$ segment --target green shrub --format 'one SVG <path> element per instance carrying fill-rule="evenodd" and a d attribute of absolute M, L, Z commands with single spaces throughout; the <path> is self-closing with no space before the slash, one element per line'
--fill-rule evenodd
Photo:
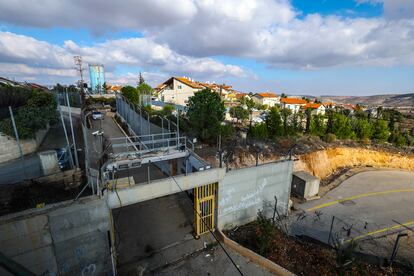
<path fill-rule="evenodd" d="M 257 124 L 251 127 L 249 131 L 249 136 L 253 137 L 251 138 L 259 139 L 263 140 L 269 137 L 269 134 L 267 125 L 264 123 L 259 123 L 261 124 Z"/>
<path fill-rule="evenodd" d="M 332 142 L 336 141 L 336 135 L 331 133 L 329 133 L 325 135 L 324 140 L 324 141 L 328 143 L 332 143 Z"/>

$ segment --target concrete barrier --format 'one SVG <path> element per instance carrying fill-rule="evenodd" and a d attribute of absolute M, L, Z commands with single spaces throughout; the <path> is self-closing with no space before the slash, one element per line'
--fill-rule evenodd
<path fill-rule="evenodd" d="M 58 163 L 57 153 L 53 150 L 48 150 L 50 151 L 45 151 L 37 153 L 39 157 L 40 160 L 43 173 L 45 176 L 56 173 L 60 171 Z"/>
<path fill-rule="evenodd" d="M 108 238 L 108 233 L 110 226 L 109 210 L 104 201 L 93 197 L 82 199 L 76 202 L 71 201 L 48 205 L 46 208 L 29 210 L 5 216 L 0 218 L 0 247 L 3 254 L 12 259 L 37 275 L 108 275 L 112 272 Z M 10 275 L 4 270 L 0 267 L 0 275 Z"/>

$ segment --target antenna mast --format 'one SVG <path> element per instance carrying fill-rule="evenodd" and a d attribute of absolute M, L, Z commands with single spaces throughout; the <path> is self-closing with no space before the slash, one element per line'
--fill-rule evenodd
<path fill-rule="evenodd" d="M 85 106 L 85 98 L 84 87 L 83 72 L 84 70 L 82 62 L 82 57 L 80 56 L 74 56 L 74 61 L 76 66 L 75 68 L 77 72 L 78 72 L 80 76 L 80 80 L 78 81 L 78 85 L 80 89 L 81 97 L 81 104 L 83 109 Z"/>

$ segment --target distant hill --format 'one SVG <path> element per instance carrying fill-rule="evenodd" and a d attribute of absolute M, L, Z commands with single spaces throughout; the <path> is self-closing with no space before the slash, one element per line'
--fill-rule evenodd
<path fill-rule="evenodd" d="M 317 97 L 323 101 L 333 101 L 337 103 L 341 103 L 358 104 L 370 106 L 398 107 L 410 107 L 408 106 L 414 107 L 414 93 L 408 94 L 387 94 L 383 95 L 361 96 L 325 96 Z"/>

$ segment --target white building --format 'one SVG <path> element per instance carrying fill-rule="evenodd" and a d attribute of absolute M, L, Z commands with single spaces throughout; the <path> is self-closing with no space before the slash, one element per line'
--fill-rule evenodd
<path fill-rule="evenodd" d="M 291 112 L 294 113 L 298 112 L 301 108 L 303 106 L 307 104 L 308 102 L 305 100 L 297 98 L 282 98 L 280 101 L 281 108 L 287 108 L 293 111 Z"/>
<path fill-rule="evenodd" d="M 193 96 L 195 92 L 202 90 L 205 87 L 195 82 L 190 79 L 183 77 L 172 77 L 156 87 L 155 90 L 157 94 L 157 99 L 161 101 L 166 102 L 172 103 L 180 105 L 185 105 L 188 103 L 188 99 Z"/>
<path fill-rule="evenodd" d="M 314 115 L 325 115 L 325 113 L 326 109 L 324 105 L 319 103 L 307 103 L 300 108 L 303 108 L 305 110 L 309 108 L 310 110 L 311 108 L 311 114 Z"/>
<path fill-rule="evenodd" d="M 264 93 L 258 93 L 254 95 L 253 96 L 252 98 L 255 103 L 263 105 L 267 105 L 268 107 L 272 107 L 279 104 L 280 102 L 280 97 L 278 97 L 275 93 L 271 93 L 268 92 Z"/>

